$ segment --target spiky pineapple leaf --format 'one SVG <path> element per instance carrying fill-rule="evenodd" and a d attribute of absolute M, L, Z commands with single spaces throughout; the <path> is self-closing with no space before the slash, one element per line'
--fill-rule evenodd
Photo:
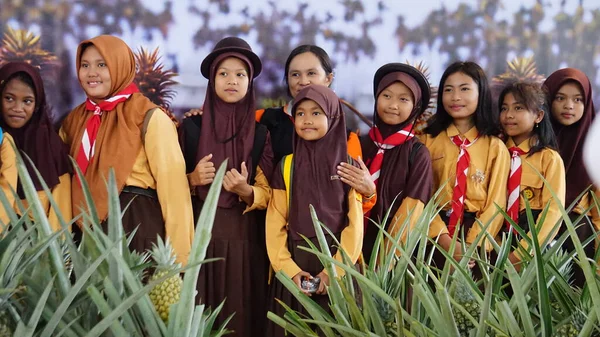
<path fill-rule="evenodd" d="M 41 49 L 40 41 L 40 37 L 29 31 L 24 30 L 14 29 L 9 26 L 5 32 L 3 40 L 3 44 L 0 48 L 0 66 L 9 62 L 19 61 L 26 62 L 41 70 L 45 70 L 50 66 L 55 65 L 57 61 L 57 57 L 48 51 Z"/>

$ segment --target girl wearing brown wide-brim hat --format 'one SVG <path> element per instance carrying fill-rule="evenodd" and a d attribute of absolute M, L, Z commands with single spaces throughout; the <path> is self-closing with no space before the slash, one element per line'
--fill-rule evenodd
<path fill-rule="evenodd" d="M 265 248 L 265 223 L 260 211 L 266 209 L 270 196 L 269 180 L 271 175 L 273 156 L 267 129 L 254 121 L 255 105 L 253 79 L 260 73 L 262 66 L 260 60 L 245 41 L 236 37 L 227 37 L 218 42 L 211 53 L 202 61 L 201 72 L 209 80 L 202 115 L 185 119 L 180 128 L 180 141 L 186 160 L 189 183 L 193 190 L 194 214 L 198 216 L 214 177 L 216 168 L 227 159 L 227 171 L 219 199 L 210 243 L 206 253 L 206 258 L 222 258 L 223 260 L 203 265 L 198 280 L 198 300 L 213 309 L 225 300 L 223 309 L 217 319 L 217 324 L 223 323 L 231 314 L 235 314 L 227 326 L 237 336 L 262 336 L 266 319 L 265 302 L 268 266 Z"/>
<path fill-rule="evenodd" d="M 78 78 L 87 98 L 85 102 L 75 108 L 65 119 L 59 133 L 70 149 L 70 155 L 75 158 L 88 184 L 100 220 L 104 221 L 108 214 L 108 196 L 106 184 L 110 168 L 114 169 L 122 209 L 129 204 L 122 218 L 124 230 L 127 234 L 138 228 L 129 247 L 140 252 L 150 249 L 157 236 L 168 237 L 172 243 L 179 263 L 186 264 L 191 248 L 194 232 L 190 194 L 185 173 L 185 163 L 178 144 L 176 128 L 167 115 L 148 99 L 141 94 L 133 82 L 136 69 L 133 52 L 120 38 L 102 35 L 80 43 L 77 52 L 77 64 Z M 74 216 L 88 211 L 78 177 L 74 176 L 72 184 L 72 203 Z"/>

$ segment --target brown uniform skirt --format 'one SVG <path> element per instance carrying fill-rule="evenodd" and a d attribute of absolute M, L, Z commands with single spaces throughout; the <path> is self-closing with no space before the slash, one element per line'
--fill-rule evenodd
<path fill-rule="evenodd" d="M 242 336 L 246 337 L 263 336 L 266 319 L 266 301 L 268 266 L 268 260 L 266 251 L 264 218 L 261 211 L 253 211 L 242 215 L 246 207 L 245 203 L 239 203 L 231 208 L 218 208 L 215 216 L 211 239 L 206 254 L 206 258 L 222 258 L 218 261 L 207 263 L 201 266 L 197 288 L 198 292 L 197 302 L 205 304 L 212 308 L 216 308 L 225 299 L 225 304 L 215 324 L 219 325 L 228 317 L 234 313 L 232 320 L 228 323 L 227 328 L 234 331 L 233 336 Z M 193 202 L 195 219 L 198 218 L 203 202 L 194 197 Z"/>
<path fill-rule="evenodd" d="M 122 219 L 124 232 L 128 234 L 132 232 L 137 228 L 137 231 L 129 246 L 131 250 L 135 250 L 141 253 L 152 248 L 152 244 L 156 242 L 158 235 L 165 239 L 165 227 L 161 208 L 155 191 L 150 189 L 143 189 L 135 187 L 126 186 L 119 196 L 122 211 L 127 207 Z M 106 229 L 106 223 L 102 226 Z"/>
<path fill-rule="evenodd" d="M 152 244 L 155 243 L 158 235 L 165 239 L 165 227 L 161 208 L 155 190 L 150 189 L 146 189 L 130 186 L 126 186 L 119 196 L 121 211 L 126 210 L 122 217 L 122 224 L 125 235 L 129 235 L 137 228 L 136 234 L 132 239 L 129 248 L 141 253 L 152 249 Z M 78 244 L 81 242 L 82 232 L 79 226 L 73 226 L 72 233 L 74 241 Z M 108 225 L 107 221 L 102 221 L 102 228 L 106 234 L 108 230 Z"/>
<path fill-rule="evenodd" d="M 286 311 L 275 299 L 280 300 L 292 309 L 307 317 L 309 317 L 305 309 L 277 278 L 273 277 L 269 289 L 268 300 L 269 298 L 268 310 L 274 313 L 279 317 L 283 317 Z M 304 271 L 314 276 L 320 273 L 324 268 L 317 256 L 309 252 L 299 249 L 299 247 L 308 247 L 308 244 L 303 240 L 296 240 L 288 239 L 288 248 L 295 263 Z M 289 336 L 280 326 L 269 320 L 268 319 L 266 336 L 271 337 L 280 337 Z M 313 294 L 310 298 L 328 312 L 330 312 L 328 295 L 319 295 Z M 337 252 L 337 248 L 332 246 L 333 238 L 327 235 L 327 241 L 331 251 L 332 256 Z M 312 243 L 319 247 L 318 238 L 311 238 Z M 338 239 L 341 235 L 337 235 Z M 287 275 L 292 277 L 295 275 Z"/>
<path fill-rule="evenodd" d="M 594 227 L 589 217 L 585 216 L 576 224 L 575 220 L 582 215 L 572 211 L 569 215 L 570 219 L 576 228 L 577 235 L 582 244 L 590 238 L 596 235 Z M 572 284 L 582 289 L 586 282 L 583 270 L 578 263 L 573 261 L 572 266 Z M 593 239 L 587 246 L 584 246 L 585 258 L 589 259 L 593 260 L 596 252 L 595 243 Z M 573 252 L 575 250 L 574 244 L 570 236 L 569 236 L 564 243 L 562 248 L 568 252 Z M 560 229 L 558 235 L 561 235 L 568 230 L 564 224 Z M 590 263 L 593 268 L 597 268 L 596 264 Z M 579 258 L 583 260 L 584 258 Z"/>

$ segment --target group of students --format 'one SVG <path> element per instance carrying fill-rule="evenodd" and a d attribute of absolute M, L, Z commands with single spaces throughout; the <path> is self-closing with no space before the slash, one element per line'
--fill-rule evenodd
<path fill-rule="evenodd" d="M 57 135 L 52 128 L 39 71 L 26 63 L 12 62 L 0 68 L 1 118 L 2 133 L 0 183 L 5 195 L 19 213 L 15 198 L 25 199 L 16 170 L 16 155 L 11 143 L 31 159 L 28 169 L 54 230 L 61 228 L 56 213 L 68 220 L 88 211 L 81 184 L 68 157 L 74 157 L 88 184 L 99 218 L 104 221 L 108 213 L 106 178 L 113 167 L 122 205 L 129 205 L 122 218 L 126 233 L 139 228 L 129 247 L 139 251 L 148 250 L 158 235 L 171 238 L 178 262 L 185 264 L 191 248 L 194 226 L 218 167 L 226 159 L 227 166 L 206 258 L 224 259 L 201 266 L 196 300 L 214 308 L 226 299 L 220 322 L 235 312 L 229 327 L 239 336 L 284 336 L 284 330 L 266 319 L 266 311 L 285 312 L 278 300 L 297 310 L 302 309 L 291 293 L 271 273 L 282 271 L 325 309 L 328 305 L 327 290 L 329 276 L 317 257 L 301 249 L 306 238 L 317 244 L 309 204 L 332 234 L 326 236 L 335 258 L 342 260 L 341 248 L 354 264 L 363 253 L 367 262 L 379 230 L 371 221 L 380 222 L 394 236 L 404 241 L 438 188 L 437 202 L 443 207 L 426 230 L 447 251 L 456 234 L 468 244 L 478 243 L 484 229 L 492 238 L 514 231 L 497 209 L 502 209 L 527 232 L 525 209 L 528 203 L 535 215 L 539 242 L 548 242 L 564 230 L 558 206 L 578 202 L 569 215 L 576 221 L 582 241 L 595 236 L 600 227 L 600 216 L 592 194 L 600 195 L 599 189 L 592 185 L 582 161 L 583 141 L 595 115 L 589 78 L 577 69 L 567 68 L 556 71 L 541 85 L 533 83 L 512 83 L 501 90 L 495 110 L 487 77 L 479 65 L 472 62 L 455 62 L 446 69 L 440 81 L 436 113 L 422 136 L 415 136 L 415 121 L 427 109 L 432 92 L 425 76 L 414 67 L 396 62 L 379 67 L 372 82 L 375 102 L 372 129 L 362 137 L 348 130 L 342 102 L 329 87 L 333 80 L 333 66 L 325 50 L 313 45 L 298 46 L 287 58 L 284 77 L 291 100 L 285 107 L 256 111 L 253 80 L 261 73 L 261 60 L 244 40 L 230 36 L 218 42 L 199 67 L 208 84 L 203 106 L 185 118 L 178 130 L 166 114 L 140 93 L 133 81 L 136 68 L 133 53 L 121 39 L 105 35 L 81 42 L 76 55 L 78 79 L 88 98 L 65 118 Z M 304 278 L 320 278 L 321 282 L 313 294 L 300 286 Z M 34 165 L 49 188 L 58 208 L 51 207 Z M 515 246 L 509 259 L 518 267 L 523 255 Z M 11 221 L 4 210 L 0 218 L 5 227 Z M 451 254 L 458 259 L 463 255 L 458 245 Z M 594 257 L 594 242 L 588 245 L 588 257 Z M 575 274 L 576 282 L 583 283 L 583 275 Z M 521 237 L 521 246 L 527 249 L 527 240 Z"/>

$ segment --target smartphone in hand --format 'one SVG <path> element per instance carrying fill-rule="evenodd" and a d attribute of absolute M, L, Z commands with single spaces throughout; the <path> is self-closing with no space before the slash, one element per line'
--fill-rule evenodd
<path fill-rule="evenodd" d="M 301 288 L 305 291 L 309 293 L 315 293 L 318 289 L 321 281 L 319 277 L 310 278 L 306 277 L 302 277 L 301 282 Z"/>

